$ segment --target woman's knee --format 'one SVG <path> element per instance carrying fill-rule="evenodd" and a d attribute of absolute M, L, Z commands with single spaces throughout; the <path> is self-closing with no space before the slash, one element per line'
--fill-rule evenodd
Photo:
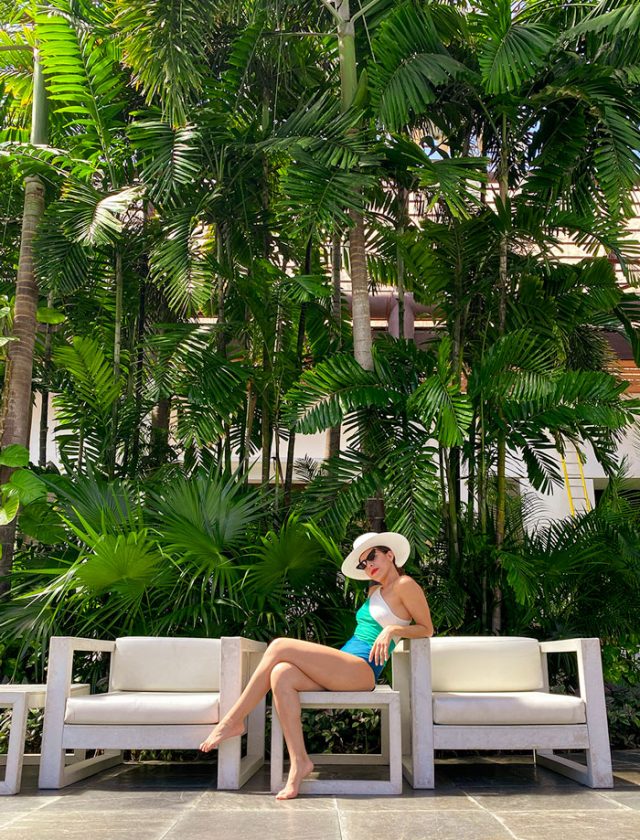
<path fill-rule="evenodd" d="M 272 690 L 277 692 L 287 688 L 291 687 L 294 681 L 297 668 L 289 663 L 285 662 L 278 662 L 273 668 L 270 675 L 270 682 Z"/>
<path fill-rule="evenodd" d="M 292 650 L 291 641 L 285 637 L 281 637 L 273 640 L 269 645 L 267 649 L 267 655 L 276 661 L 280 661 L 284 657 Z"/>

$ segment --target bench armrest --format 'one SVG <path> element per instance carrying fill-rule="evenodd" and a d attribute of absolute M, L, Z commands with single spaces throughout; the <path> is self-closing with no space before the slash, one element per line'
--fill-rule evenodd
<path fill-rule="evenodd" d="M 578 638 L 573 639 L 557 640 L 540 642 L 540 650 L 544 653 L 560 653 L 567 652 L 578 653 L 581 648 L 581 643 L 586 639 Z"/>
<path fill-rule="evenodd" d="M 101 652 L 112 653 L 115 649 L 115 641 L 84 638 L 78 637 L 54 636 L 50 640 L 47 676 L 47 692 L 53 692 L 68 698 L 73 675 L 73 653 L 78 652 Z"/>
<path fill-rule="evenodd" d="M 221 637 L 220 697 L 220 717 L 224 716 L 239 697 L 263 656 L 268 644 L 243 637 Z"/>
<path fill-rule="evenodd" d="M 267 643 L 258 641 L 244 637 L 222 637 L 222 641 L 234 639 L 239 640 L 241 649 L 243 653 L 247 652 L 252 653 L 259 653 L 263 654 L 267 647 Z"/>
<path fill-rule="evenodd" d="M 73 656 L 76 651 L 112 653 L 115 649 L 115 641 L 102 640 L 77 637 L 55 636 L 50 639 L 47 673 L 47 692 L 45 706 L 44 730 L 51 729 L 61 731 L 63 725 L 66 708 L 66 702 L 70 695 L 73 675 Z"/>
<path fill-rule="evenodd" d="M 580 697 L 588 704 L 600 703 L 604 705 L 603 682 L 600 641 L 598 638 L 575 638 L 575 639 L 541 642 L 539 648 L 544 659 L 550 653 L 573 653 L 577 657 L 579 688 Z"/>

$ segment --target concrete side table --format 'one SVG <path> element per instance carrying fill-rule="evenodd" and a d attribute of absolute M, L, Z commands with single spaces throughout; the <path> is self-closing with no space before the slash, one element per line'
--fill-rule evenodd
<path fill-rule="evenodd" d="M 9 684 L 0 686 L 0 708 L 12 708 L 8 750 L 7 755 L 0 757 L 0 763 L 5 763 L 5 780 L 0 782 L 0 795 L 10 795 L 18 793 L 20 789 L 22 769 L 25 758 L 24 752 L 27 720 L 27 713 L 30 708 L 39 709 L 45 707 L 47 686 L 43 684 Z M 87 684 L 73 684 L 71 688 L 71 695 L 85 695 L 89 693 L 91 687 Z M 39 762 L 39 756 L 28 756 L 34 758 Z"/>

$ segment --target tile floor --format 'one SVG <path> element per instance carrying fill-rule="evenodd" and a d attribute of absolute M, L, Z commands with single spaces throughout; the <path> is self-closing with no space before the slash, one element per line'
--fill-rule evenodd
<path fill-rule="evenodd" d="M 218 840 L 399 840 L 640 840 L 640 750 L 614 753 L 615 789 L 595 792 L 542 768 L 537 769 L 526 755 L 442 761 L 437 767 L 435 791 L 413 791 L 408 785 L 400 797 L 303 797 L 291 802 L 277 803 L 268 792 L 268 772 L 262 769 L 241 792 L 216 792 L 214 785 L 214 763 L 205 762 L 189 764 L 126 764 L 60 791 L 37 791 L 36 768 L 26 767 L 20 795 L 0 798 L 0 840 L 71 840 L 89 838 L 93 840 Z M 333 772 L 331 767 L 325 767 L 322 774 Z"/>

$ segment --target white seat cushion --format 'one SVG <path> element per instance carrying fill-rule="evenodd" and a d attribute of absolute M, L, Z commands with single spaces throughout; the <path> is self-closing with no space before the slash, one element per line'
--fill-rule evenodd
<path fill-rule="evenodd" d="M 535 691 L 543 689 L 543 678 L 540 649 L 537 640 L 523 637 L 443 637 L 431 639 L 432 686 L 434 692 Z"/>
<path fill-rule="evenodd" d="M 448 725 L 509 725 L 582 724 L 586 722 L 584 701 L 578 697 L 533 691 L 526 692 L 485 692 L 479 693 L 433 692 L 433 716 L 435 724 Z"/>
<path fill-rule="evenodd" d="M 158 725 L 213 724 L 219 721 L 219 692 L 128 692 L 114 691 L 85 697 L 72 697 L 67 700 L 65 719 L 65 724 L 110 725 Z"/>
<path fill-rule="evenodd" d="M 220 687 L 220 639 L 156 637 L 125 637 L 116 639 L 115 650 L 112 655 L 110 691 L 161 691 L 205 692 L 218 691 Z"/>

